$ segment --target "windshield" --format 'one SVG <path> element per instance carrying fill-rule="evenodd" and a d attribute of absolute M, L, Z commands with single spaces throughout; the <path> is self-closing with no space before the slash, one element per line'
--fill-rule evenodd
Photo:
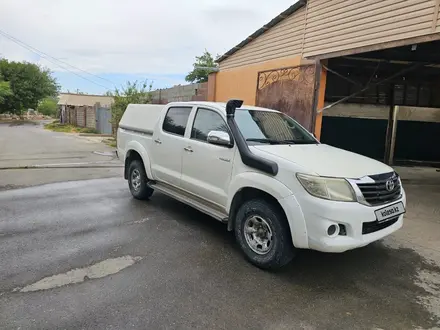
<path fill-rule="evenodd" d="M 282 113 L 276 112 L 256 110 L 237 109 L 235 113 L 235 120 L 241 132 L 248 143 L 283 144 L 314 144 L 318 143 L 314 137 L 298 123 L 290 117 Z"/>

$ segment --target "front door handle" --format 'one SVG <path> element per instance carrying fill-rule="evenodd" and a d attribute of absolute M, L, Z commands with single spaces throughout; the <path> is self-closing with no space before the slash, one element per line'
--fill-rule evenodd
<path fill-rule="evenodd" d="M 190 147 L 185 147 L 184 150 L 188 152 L 193 152 L 193 149 Z"/>
<path fill-rule="evenodd" d="M 158 144 L 162 144 L 162 141 L 159 139 L 155 139 L 154 142 Z"/>

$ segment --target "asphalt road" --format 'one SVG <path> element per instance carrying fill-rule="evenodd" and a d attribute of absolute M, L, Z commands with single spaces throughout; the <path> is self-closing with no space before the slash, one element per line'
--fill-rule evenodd
<path fill-rule="evenodd" d="M 404 228 L 394 236 L 361 249 L 341 254 L 327 254 L 305 251 L 284 271 L 273 273 L 262 271 L 244 261 L 231 234 L 227 232 L 225 226 L 190 208 L 159 194 L 155 194 L 150 202 L 140 202 L 131 198 L 125 181 L 119 178 L 59 183 L 0 192 L 0 329 L 326 329 L 429 329 L 439 325 L 440 307 L 440 251 L 438 244 L 440 233 L 440 212 L 431 206 L 440 200 L 440 186 L 407 186 L 411 203 Z"/>
<path fill-rule="evenodd" d="M 0 190 L 4 190 L 45 183 L 121 176 L 122 171 L 120 162 L 115 159 L 114 148 L 111 148 L 95 139 L 82 137 L 76 135 L 53 132 L 43 129 L 43 122 L 35 124 L 26 124 L 20 125 L 0 123 Z M 23 167 L 31 167 L 26 169 Z"/>

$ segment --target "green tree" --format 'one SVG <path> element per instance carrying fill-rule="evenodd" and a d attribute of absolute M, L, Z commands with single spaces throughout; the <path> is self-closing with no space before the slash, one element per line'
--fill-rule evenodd
<path fill-rule="evenodd" d="M 0 105 L 4 102 L 5 98 L 10 96 L 12 95 L 12 91 L 10 87 L 10 83 L 6 81 L 3 81 L 1 77 L 0 78 Z"/>
<path fill-rule="evenodd" d="M 212 55 L 206 49 L 202 56 L 196 56 L 196 60 L 193 65 L 193 69 L 185 78 L 186 81 L 192 83 L 196 82 L 197 83 L 208 82 L 208 75 L 212 72 L 214 72 L 218 65 L 215 61 Z M 216 59 L 220 58 L 217 54 Z"/>
<path fill-rule="evenodd" d="M 116 89 L 112 92 L 108 91 L 105 95 L 114 97 L 114 101 L 111 107 L 112 117 L 112 123 L 117 125 L 126 109 L 129 104 L 144 104 L 151 103 L 152 99 L 152 83 L 148 84 L 147 81 L 139 84 L 137 80 L 133 82 L 127 82 L 125 86 L 120 89 Z"/>
<path fill-rule="evenodd" d="M 41 101 L 40 102 L 37 108 L 38 112 L 44 115 L 53 117 L 56 115 L 57 111 L 57 101 L 55 98 L 51 97 L 47 97 Z"/>
<path fill-rule="evenodd" d="M 0 104 L 0 112 L 6 112 L 21 113 L 21 111 L 30 108 L 36 109 L 40 101 L 46 97 L 55 97 L 59 91 L 59 86 L 49 70 L 28 62 L 16 62 L 3 59 L 0 62 L 0 76 L 2 76 L 3 80 L 9 82 L 12 93 L 6 96 Z"/>

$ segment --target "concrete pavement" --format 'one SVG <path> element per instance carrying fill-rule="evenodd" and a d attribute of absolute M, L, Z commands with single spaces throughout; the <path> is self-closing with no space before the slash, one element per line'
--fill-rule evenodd
<path fill-rule="evenodd" d="M 364 248 L 342 254 L 326 254 L 309 251 L 302 252 L 289 268 L 277 273 L 264 272 L 250 265 L 242 258 L 231 233 L 227 232 L 225 226 L 194 210 L 160 194 L 155 194 L 148 203 L 132 199 L 125 180 L 118 178 L 52 184 L 0 192 L 0 307 L 1 329 L 323 329 L 431 329 L 440 325 L 440 267 L 440 220 L 437 203 L 440 198 L 440 186 L 407 186 L 409 206 L 404 228 L 393 236 Z"/>
<path fill-rule="evenodd" d="M 121 176 L 123 172 L 119 161 L 115 159 L 114 149 L 96 140 L 90 138 L 44 130 L 42 122 L 34 125 L 29 123 L 21 125 L 0 124 L 0 190 L 10 189 L 14 188 L 47 183 L 96 178 Z M 36 166 L 44 167 L 36 169 L 22 169 L 26 167 L 34 167 Z M 60 170 L 60 166 L 65 167 Z"/>

